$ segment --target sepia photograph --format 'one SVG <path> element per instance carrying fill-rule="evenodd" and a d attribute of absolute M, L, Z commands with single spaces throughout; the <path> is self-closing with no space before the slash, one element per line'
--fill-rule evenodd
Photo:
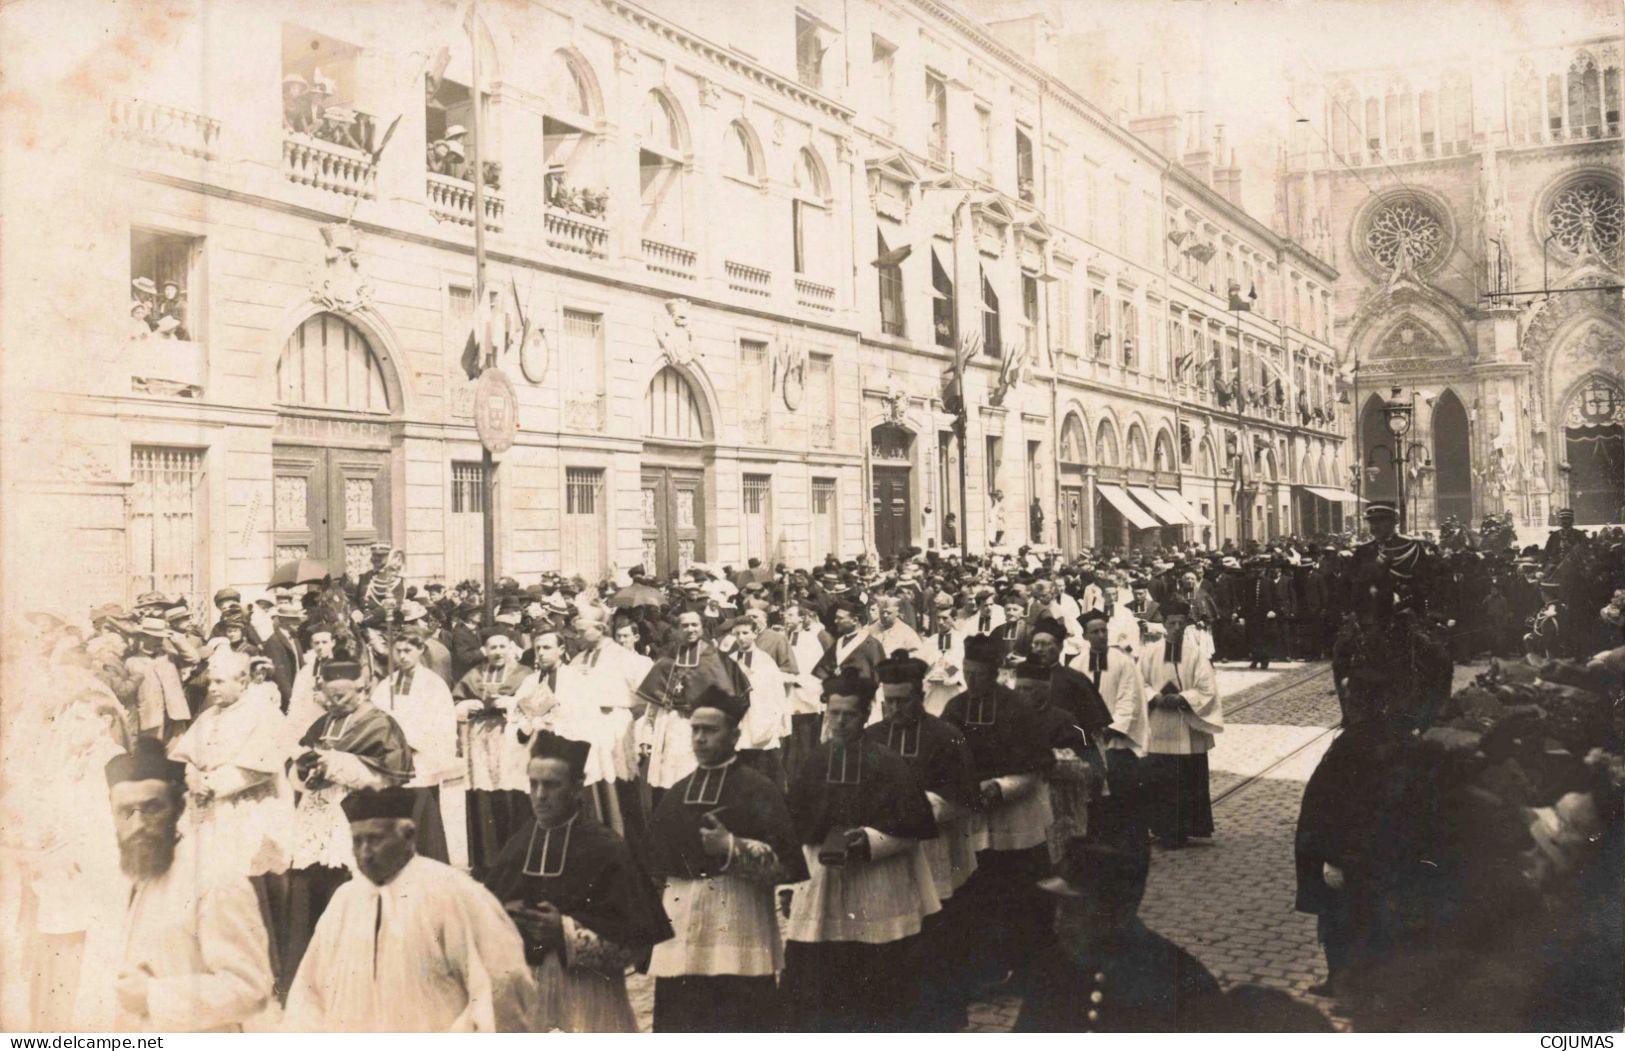
<path fill-rule="evenodd" d="M 1612 1041 L 1625 1025 L 1625 275 L 1620 0 L 0 0 L 0 1032 L 73 1039 L 214 1033 L 323 1034 L 1453 1033 Z"/>

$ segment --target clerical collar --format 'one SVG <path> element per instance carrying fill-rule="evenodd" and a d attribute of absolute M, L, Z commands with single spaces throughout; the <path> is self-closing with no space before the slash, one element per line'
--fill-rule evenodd
<path fill-rule="evenodd" d="M 561 825 L 545 828 L 538 823 L 533 827 L 527 849 L 523 871 L 525 875 L 549 878 L 562 876 L 566 865 L 569 846 L 574 824 L 579 814 L 579 810 Z M 538 850 L 537 832 L 543 833 Z"/>
<path fill-rule="evenodd" d="M 719 802 L 728 772 L 737 757 L 736 754 L 724 762 L 713 766 L 698 766 L 689 779 L 684 795 L 684 804 L 698 806 L 716 806 Z"/>
<path fill-rule="evenodd" d="M 332 743 L 341 740 L 346 730 L 351 717 L 355 714 L 355 708 L 341 716 L 334 713 L 328 712 L 328 724 L 320 737 L 323 742 Z"/>
<path fill-rule="evenodd" d="M 394 692 L 401 694 L 409 694 L 411 690 L 415 668 L 408 668 L 397 672 Z"/>
<path fill-rule="evenodd" d="M 938 639 L 939 650 L 943 652 L 950 650 L 952 641 L 950 633 L 946 628 L 939 632 Z"/>
<path fill-rule="evenodd" d="M 890 721 L 888 725 L 888 748 L 905 758 L 918 758 L 920 746 L 920 720 L 917 716 L 909 722 Z"/>
<path fill-rule="evenodd" d="M 826 775 L 826 784 L 839 785 L 857 785 L 861 783 L 862 752 L 861 743 L 851 748 L 839 741 L 833 741 L 830 750 Z"/>
<path fill-rule="evenodd" d="M 1098 652 L 1091 649 L 1090 666 L 1091 670 L 1105 670 L 1108 666 L 1109 647 Z"/>
<path fill-rule="evenodd" d="M 699 660 L 699 643 L 686 643 L 680 646 L 676 662 L 676 667 L 688 668 L 697 667 Z"/>
<path fill-rule="evenodd" d="M 972 695 L 967 714 L 967 726 L 990 727 L 995 724 L 998 708 L 998 693 L 991 690 L 982 695 Z"/>

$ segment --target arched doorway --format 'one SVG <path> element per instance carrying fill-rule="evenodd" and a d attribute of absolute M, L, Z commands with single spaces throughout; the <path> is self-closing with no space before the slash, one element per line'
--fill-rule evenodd
<path fill-rule="evenodd" d="M 1390 455 L 1392 438 L 1387 429 L 1383 409 L 1384 401 L 1380 395 L 1372 395 L 1367 401 L 1361 416 L 1358 454 L 1362 471 L 1363 497 L 1368 500 L 1386 501 L 1397 504 L 1398 489 L 1395 468 Z"/>
<path fill-rule="evenodd" d="M 1600 374 L 1593 374 L 1580 383 L 1570 395 L 1563 413 L 1566 462 L 1569 468 L 1569 506 L 1574 511 L 1577 525 L 1620 522 L 1625 516 L 1625 393 L 1618 383 Z"/>
<path fill-rule="evenodd" d="M 884 423 L 872 428 L 871 435 L 872 506 L 875 546 L 878 556 L 885 557 L 894 556 L 912 544 L 911 469 L 914 436 L 910 430 L 892 423 Z"/>
<path fill-rule="evenodd" d="M 1437 400 L 1433 415 L 1433 457 L 1435 469 L 1435 520 L 1441 524 L 1447 516 L 1454 516 L 1465 525 L 1472 519 L 1472 480 L 1470 444 L 1467 413 L 1459 398 L 1447 389 Z"/>
<path fill-rule="evenodd" d="M 644 398 L 640 517 L 643 567 L 653 575 L 665 577 L 684 572 L 695 562 L 705 559 L 705 473 L 714 433 L 704 406 L 685 374 L 673 366 L 665 366 L 653 377 Z"/>
<path fill-rule="evenodd" d="M 273 448 L 273 543 L 276 562 L 306 557 L 326 562 L 337 576 L 348 572 L 358 576 L 369 568 L 371 544 L 392 541 L 390 449 L 390 422 L 400 409 L 399 385 L 362 330 L 341 315 L 321 312 L 305 320 L 286 342 L 277 365 L 277 413 Z"/>
<path fill-rule="evenodd" d="M 1086 456 L 1086 433 L 1081 418 L 1074 412 L 1066 417 L 1061 432 L 1058 466 L 1060 474 L 1060 501 L 1058 532 L 1062 549 L 1068 559 L 1076 558 L 1086 547 L 1085 514 L 1084 464 Z"/>

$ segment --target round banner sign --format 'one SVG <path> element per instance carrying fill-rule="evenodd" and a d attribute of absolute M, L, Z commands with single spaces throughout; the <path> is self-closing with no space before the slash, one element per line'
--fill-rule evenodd
<path fill-rule="evenodd" d="M 500 369 L 492 367 L 482 372 L 476 386 L 474 400 L 474 418 L 476 430 L 483 446 L 493 454 L 504 453 L 513 446 L 517 429 L 517 399 L 512 383 Z"/>

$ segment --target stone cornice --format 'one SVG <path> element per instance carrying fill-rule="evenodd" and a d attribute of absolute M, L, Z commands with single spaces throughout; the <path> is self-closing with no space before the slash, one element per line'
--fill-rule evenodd
<path fill-rule="evenodd" d="M 626 0 L 599 0 L 600 4 L 613 15 L 682 48 L 693 55 L 806 107 L 816 110 L 844 124 L 851 124 L 855 111 L 792 80 L 775 73 L 758 63 L 707 41 Z"/>

